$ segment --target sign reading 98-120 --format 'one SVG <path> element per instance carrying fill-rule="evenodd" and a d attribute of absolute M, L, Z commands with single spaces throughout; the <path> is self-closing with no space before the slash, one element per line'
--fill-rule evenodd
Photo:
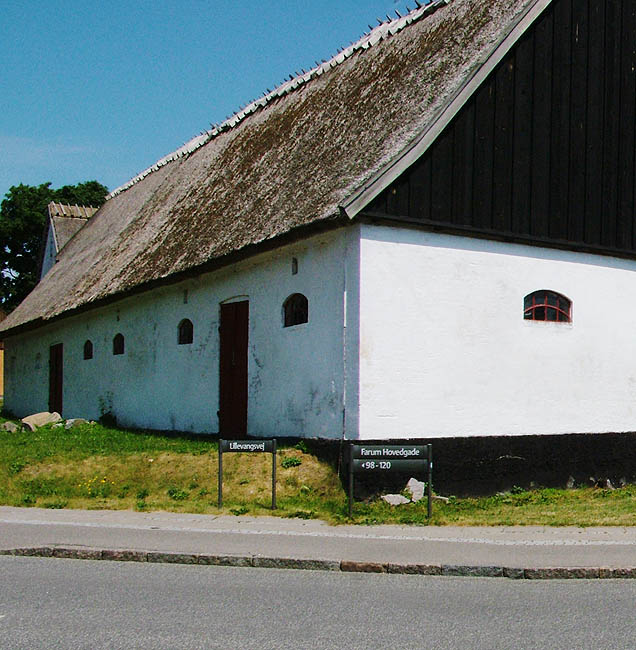
<path fill-rule="evenodd" d="M 428 450 L 426 445 L 415 445 L 411 446 L 397 445 L 353 445 L 352 452 L 352 469 L 354 473 L 363 473 L 372 471 L 421 472 L 426 470 L 428 459 Z"/>

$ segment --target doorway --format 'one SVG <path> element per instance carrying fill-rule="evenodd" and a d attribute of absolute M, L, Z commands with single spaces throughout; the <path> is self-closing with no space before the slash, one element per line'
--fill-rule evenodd
<path fill-rule="evenodd" d="M 49 411 L 58 413 L 62 416 L 63 404 L 63 344 L 59 343 L 50 347 L 49 366 Z"/>
<path fill-rule="evenodd" d="M 247 379 L 248 351 L 249 301 L 245 300 L 237 302 L 233 302 L 221 304 L 220 323 L 220 373 L 219 396 L 219 432 L 221 436 L 232 438 L 244 438 L 247 434 L 247 417 L 248 383 Z"/>

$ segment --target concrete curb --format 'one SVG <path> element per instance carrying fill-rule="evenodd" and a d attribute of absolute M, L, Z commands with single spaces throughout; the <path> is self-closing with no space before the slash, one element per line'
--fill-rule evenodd
<path fill-rule="evenodd" d="M 28 548 L 0 549 L 0 555 L 31 557 L 48 557 L 87 560 L 122 561 L 179 564 L 312 570 L 352 572 L 460 577 L 491 577 L 534 580 L 561 579 L 636 579 L 636 567 L 613 568 L 609 567 L 544 567 L 520 568 L 492 566 L 407 564 L 383 563 L 343 560 L 325 560 L 253 556 L 192 554 L 152 551 L 142 551 L 45 546 Z"/>

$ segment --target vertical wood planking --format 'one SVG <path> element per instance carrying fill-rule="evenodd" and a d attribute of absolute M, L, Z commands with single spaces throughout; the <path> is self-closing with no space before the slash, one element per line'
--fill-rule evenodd
<path fill-rule="evenodd" d="M 551 138 L 550 213 L 549 236 L 554 239 L 564 240 L 568 237 L 569 191 L 569 166 L 571 78 L 571 55 L 572 27 L 571 0 L 559 0 L 554 7 L 553 61 L 552 72 L 553 77 L 552 128 Z"/>
<path fill-rule="evenodd" d="M 577 210 L 574 206 L 583 206 L 585 199 L 586 171 L 585 160 L 586 139 L 587 77 L 588 43 L 588 0 L 573 0 L 572 11 L 572 56 L 570 125 L 569 186 L 569 192 L 568 203 L 571 208 L 569 213 L 567 237 L 570 241 L 583 242 L 585 235 L 585 218 L 584 211 Z"/>
<path fill-rule="evenodd" d="M 409 216 L 421 219 L 430 219 L 431 173 L 430 152 L 428 152 L 414 165 L 410 178 L 410 195 Z"/>
<path fill-rule="evenodd" d="M 609 0 L 606 4 L 605 73 L 605 88 L 603 130 L 604 151 L 603 158 L 601 214 L 602 218 L 602 244 L 609 247 L 615 247 L 617 240 L 617 219 L 618 197 L 617 190 L 621 102 L 621 46 L 619 37 L 621 19 L 620 4 L 614 0 Z M 628 2 L 633 0 L 624 0 Z"/>
<path fill-rule="evenodd" d="M 512 56 L 507 57 L 497 69 L 495 77 L 495 108 L 493 174 L 494 180 L 493 203 L 493 218 L 492 227 L 496 230 L 510 232 L 510 216 L 512 201 L 512 179 L 513 135 L 515 104 L 514 100 L 515 60 L 514 50 Z"/>
<path fill-rule="evenodd" d="M 387 204 L 387 194 L 389 194 L 385 191 L 380 194 L 369 204 L 368 209 L 373 212 L 379 213 L 386 214 L 388 213 Z"/>
<path fill-rule="evenodd" d="M 408 176 L 402 176 L 396 183 L 395 190 L 396 188 L 396 214 L 403 216 L 409 216 L 409 202 L 410 184 Z"/>
<path fill-rule="evenodd" d="M 456 119 L 454 127 L 454 152 L 452 209 L 453 223 L 464 225 L 470 225 L 472 220 L 473 183 L 474 161 L 474 130 L 475 110 L 474 103 L 471 99 Z"/>
<path fill-rule="evenodd" d="M 534 49 L 534 60 L 532 136 L 531 220 L 529 235 L 548 236 L 550 219 L 550 183 L 551 138 L 552 124 L 551 120 L 552 90 L 552 53 L 554 17 L 552 4 L 539 20 L 535 30 Z"/>
<path fill-rule="evenodd" d="M 475 103 L 474 188 L 473 227 L 488 229 L 492 228 L 493 161 L 494 109 L 494 79 L 492 75 L 477 92 Z"/>
<path fill-rule="evenodd" d="M 587 119 L 585 164 L 587 169 L 585 196 L 583 208 L 585 226 L 584 241 L 589 244 L 601 245 L 602 180 L 603 162 L 603 112 L 604 90 L 605 50 L 605 0 L 589 0 L 589 26 L 587 73 L 587 102 L 586 111 Z"/>
<path fill-rule="evenodd" d="M 622 27 L 621 84 L 621 101 L 619 157 L 617 228 L 617 245 L 621 248 L 628 248 L 632 246 L 634 211 L 634 185 L 636 138 L 635 133 L 636 111 L 636 2 L 623 2 L 621 23 Z"/>
<path fill-rule="evenodd" d="M 386 209 L 389 214 L 395 215 L 399 215 L 398 208 L 399 203 L 398 202 L 397 190 L 398 180 L 389 187 L 386 193 Z"/>
<path fill-rule="evenodd" d="M 432 153 L 431 217 L 435 221 L 451 221 L 453 158 L 453 128 L 446 128 L 436 143 Z"/>
<path fill-rule="evenodd" d="M 517 48 L 515 59 L 516 63 L 514 101 L 515 105 L 514 118 L 512 173 L 512 182 L 511 231 L 517 233 L 530 233 L 530 223 L 532 152 L 533 123 L 532 116 L 533 106 L 534 40 L 532 32 L 523 37 Z"/>

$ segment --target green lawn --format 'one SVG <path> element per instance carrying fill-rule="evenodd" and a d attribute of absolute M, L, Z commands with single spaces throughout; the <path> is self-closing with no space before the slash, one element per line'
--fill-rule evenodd
<path fill-rule="evenodd" d="M 159 510 L 200 513 L 217 513 L 217 483 L 218 451 L 216 442 L 205 437 L 122 430 L 87 424 L 66 431 L 63 427 L 43 427 L 34 433 L 23 431 L 14 434 L 0 430 L 0 505 L 58 508 Z M 438 525 L 636 525 L 636 485 L 614 490 L 584 488 L 571 490 L 541 489 L 477 498 L 450 498 L 449 503 L 434 502 L 432 523 Z M 333 466 L 301 446 L 282 446 L 277 457 L 277 516 L 320 518 L 332 523 L 348 523 L 346 495 Z M 224 514 L 271 514 L 271 456 L 267 454 L 226 454 L 224 460 Z M 392 508 L 378 499 L 355 503 L 353 521 L 362 524 L 399 523 L 423 525 L 427 523 L 425 502 Z"/>

